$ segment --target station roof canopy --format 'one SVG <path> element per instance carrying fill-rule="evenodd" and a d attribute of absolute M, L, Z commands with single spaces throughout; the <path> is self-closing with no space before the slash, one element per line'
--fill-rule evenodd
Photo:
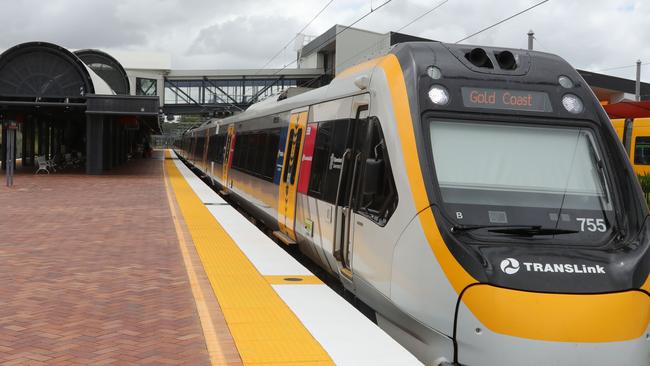
<path fill-rule="evenodd" d="M 128 79 L 121 65 L 115 59 L 100 51 L 90 50 L 79 51 L 79 55 L 57 45 L 45 42 L 28 42 L 13 47 L 0 54 L 0 112 L 9 112 L 41 107 L 74 109 L 97 114 L 133 116 L 151 121 L 149 125 L 158 130 L 159 97 L 154 96 L 148 97 L 128 95 Z"/>
<path fill-rule="evenodd" d="M 85 63 L 88 67 L 105 81 L 106 81 L 113 91 L 117 94 L 128 95 L 130 90 L 130 83 L 126 72 L 120 63 L 114 58 L 108 54 L 102 51 L 94 49 L 74 50 L 74 54 Z"/>
<path fill-rule="evenodd" d="M 610 104 L 617 103 L 623 101 L 633 101 L 635 96 L 635 81 L 628 79 L 602 74 L 584 70 L 577 70 L 591 88 L 599 100 L 606 101 Z M 641 100 L 650 100 L 650 84 L 641 82 Z"/>
<path fill-rule="evenodd" d="M 650 117 L 650 101 L 646 100 L 646 101 L 633 102 L 625 101 L 613 104 L 608 104 L 603 106 L 605 110 L 611 118 L 645 118 Z"/>
<path fill-rule="evenodd" d="M 17 45 L 9 49 L 0 55 L 0 95 L 9 97 L 64 98 L 77 98 L 89 93 L 112 94 L 110 87 L 84 64 L 81 60 L 68 50 L 53 44 L 41 42 L 31 42 Z"/>

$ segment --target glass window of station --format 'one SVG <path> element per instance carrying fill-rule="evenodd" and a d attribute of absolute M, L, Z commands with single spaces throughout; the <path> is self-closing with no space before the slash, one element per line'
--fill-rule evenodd
<path fill-rule="evenodd" d="M 136 78 L 136 95 L 153 96 L 158 95 L 157 90 L 157 80 L 148 78 Z"/>

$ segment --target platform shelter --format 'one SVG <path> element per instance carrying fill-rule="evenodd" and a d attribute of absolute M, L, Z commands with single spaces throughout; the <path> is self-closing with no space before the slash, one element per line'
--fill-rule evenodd
<path fill-rule="evenodd" d="M 64 159 L 67 153 L 84 162 L 86 174 L 100 174 L 124 162 L 131 156 L 139 152 L 151 134 L 159 133 L 159 98 L 154 96 L 139 96 L 129 95 L 129 81 L 122 66 L 111 56 L 96 50 L 84 50 L 74 53 L 62 47 L 47 42 L 30 42 L 14 46 L 0 55 L 0 119 L 3 123 L 3 147 L 0 151 L 0 159 L 5 167 L 6 126 L 12 121 L 18 123 L 21 143 L 15 144 L 20 152 L 23 167 L 35 166 L 37 156 L 47 159 Z"/>

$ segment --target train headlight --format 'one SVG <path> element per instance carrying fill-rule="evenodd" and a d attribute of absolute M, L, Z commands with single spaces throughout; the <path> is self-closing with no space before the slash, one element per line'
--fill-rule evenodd
<path fill-rule="evenodd" d="M 582 112 L 584 109 L 583 103 L 582 102 L 578 96 L 571 94 L 565 94 L 562 98 L 562 103 L 565 109 L 569 112 L 574 114 L 578 114 Z"/>
<path fill-rule="evenodd" d="M 427 68 L 427 72 L 428 76 L 435 80 L 439 80 L 442 76 L 442 72 L 441 71 L 438 67 L 434 66 L 430 66 Z"/>
<path fill-rule="evenodd" d="M 559 76 L 558 81 L 561 86 L 568 89 L 573 87 L 574 85 L 573 81 L 568 77 L 564 75 L 560 75 L 562 76 Z"/>
<path fill-rule="evenodd" d="M 431 87 L 428 93 L 429 98 L 434 104 L 439 105 L 445 105 L 449 102 L 450 98 L 449 94 L 446 88 L 440 85 L 435 85 Z"/>

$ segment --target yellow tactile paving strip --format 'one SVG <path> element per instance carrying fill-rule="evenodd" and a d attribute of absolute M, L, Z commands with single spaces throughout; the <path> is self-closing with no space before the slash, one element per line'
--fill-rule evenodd
<path fill-rule="evenodd" d="M 244 364 L 249 365 L 263 364 L 304 365 L 333 365 L 331 358 L 272 288 L 269 279 L 261 275 L 198 198 L 171 159 L 165 159 L 165 169 L 179 206 L 212 287 L 219 302 L 231 333 Z M 165 157 L 172 156 L 168 150 Z M 295 277 L 289 275 L 281 277 Z"/>
<path fill-rule="evenodd" d="M 183 229 L 184 224 L 178 216 L 179 214 L 175 199 L 166 175 L 164 177 L 168 201 L 183 260 L 200 320 L 211 365 L 242 366 L 242 362 L 231 335 L 228 330 L 219 305 L 214 302 L 218 300 L 209 292 L 211 288 L 205 275 L 199 278 L 198 266 L 202 267 L 193 243 L 186 240 L 189 235 L 187 228 Z M 219 315 L 214 319 L 211 314 Z M 216 327 L 220 325 L 221 329 L 217 331 Z"/>

